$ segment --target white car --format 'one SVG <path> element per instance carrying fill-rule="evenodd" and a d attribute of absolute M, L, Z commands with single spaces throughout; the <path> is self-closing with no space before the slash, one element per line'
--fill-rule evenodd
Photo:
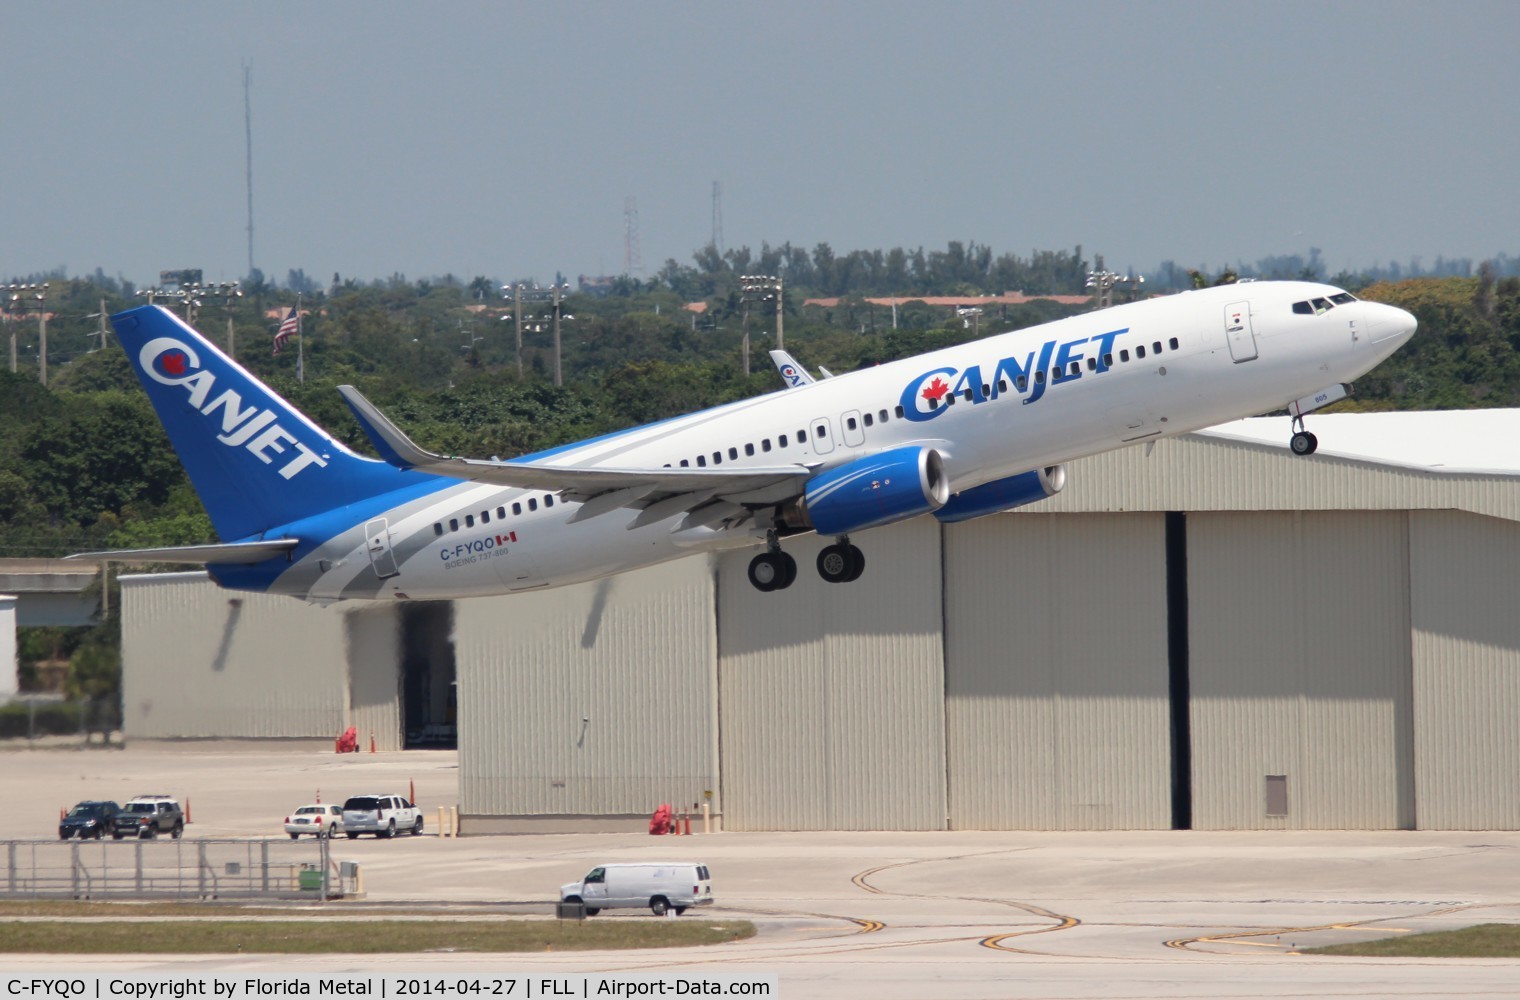
<path fill-rule="evenodd" d="M 343 805 L 342 818 L 344 832 L 348 838 L 354 839 L 361 833 L 372 833 L 377 837 L 389 838 L 400 832 L 416 835 L 423 833 L 423 815 L 406 797 L 395 795 L 361 795 L 349 797 Z"/>
<path fill-rule="evenodd" d="M 690 906 L 711 906 L 714 900 L 710 873 L 706 866 L 691 862 L 608 864 L 595 867 L 582 880 L 560 887 L 561 902 L 584 903 L 586 916 L 593 916 L 608 908 L 634 908 L 649 907 L 656 916 L 664 916 L 668 909 L 683 915 Z"/>
<path fill-rule="evenodd" d="M 339 805 L 316 803 L 301 806 L 284 818 L 284 828 L 291 839 L 297 839 L 303 834 L 310 834 L 317 837 L 330 837 L 343 832 L 342 809 Z"/>

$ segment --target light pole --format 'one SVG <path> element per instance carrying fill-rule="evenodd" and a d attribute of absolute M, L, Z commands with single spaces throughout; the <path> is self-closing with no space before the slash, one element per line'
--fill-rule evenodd
<path fill-rule="evenodd" d="M 522 339 L 523 323 L 522 306 L 524 301 L 537 302 L 549 301 L 552 311 L 552 328 L 554 351 L 554 386 L 562 386 L 561 342 L 561 320 L 574 320 L 574 315 L 562 313 L 563 293 L 568 287 L 567 283 L 558 281 L 546 289 L 535 285 L 529 286 L 521 282 L 503 287 L 504 291 L 510 291 L 513 302 L 516 330 L 516 360 L 519 377 L 523 374 L 522 353 Z M 535 322 L 534 331 L 541 330 L 542 326 Z"/>
<path fill-rule="evenodd" d="M 747 376 L 750 372 L 750 348 L 748 330 L 749 306 L 751 302 L 761 302 L 772 301 L 776 302 L 776 327 L 777 349 L 784 349 L 783 322 L 783 291 L 782 280 L 779 276 L 756 275 L 741 275 L 740 280 L 741 299 L 743 303 L 744 331 L 743 337 L 744 371 Z"/>
<path fill-rule="evenodd" d="M 47 315 L 45 307 L 49 283 L 14 283 L 4 286 L 7 293 L 7 314 L 16 309 L 24 312 L 35 305 L 38 311 L 39 327 L 39 380 L 43 386 L 47 386 Z M 16 373 L 18 365 L 16 333 L 12 316 L 10 336 L 10 370 Z"/>
<path fill-rule="evenodd" d="M 1138 287 L 1144 283 L 1144 276 L 1132 277 L 1122 275 L 1105 269 L 1103 259 L 1101 255 L 1095 257 L 1096 270 L 1089 272 L 1084 286 L 1094 290 L 1098 309 L 1103 309 L 1111 306 L 1115 287 L 1121 284 L 1127 284 Z"/>

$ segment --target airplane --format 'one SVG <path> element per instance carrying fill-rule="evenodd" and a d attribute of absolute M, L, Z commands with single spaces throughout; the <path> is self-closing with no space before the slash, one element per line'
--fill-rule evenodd
<path fill-rule="evenodd" d="M 1303 420 L 1408 341 L 1418 326 L 1411 313 L 1311 281 L 1270 281 L 1220 286 L 1138 301 L 938 350 L 509 460 L 445 457 L 421 449 L 352 386 L 338 387 L 381 458 L 366 458 L 345 447 L 172 313 L 152 304 L 112 316 L 116 331 L 222 541 L 209 545 L 80 553 L 71 559 L 202 564 L 224 588 L 290 595 L 310 601 L 454 599 L 532 590 L 588 581 L 706 550 L 757 547 L 747 578 L 761 592 L 792 585 L 798 566 L 781 542 L 808 531 L 834 539 L 817 556 L 817 573 L 828 583 L 851 583 L 864 573 L 865 555 L 852 539 L 870 528 L 924 515 L 952 524 L 1038 502 L 1064 487 L 1064 462 L 1269 411 L 1288 409 L 1293 453 L 1311 455 L 1318 444 Z"/>
<path fill-rule="evenodd" d="M 794 388 L 815 384 L 815 380 L 802 365 L 795 360 L 789 352 L 782 350 L 770 350 L 769 355 L 787 387 Z M 820 372 L 825 379 L 833 377 L 831 372 L 820 366 Z"/>

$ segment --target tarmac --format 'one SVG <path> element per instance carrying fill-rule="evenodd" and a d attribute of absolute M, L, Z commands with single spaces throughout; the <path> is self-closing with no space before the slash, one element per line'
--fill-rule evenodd
<path fill-rule="evenodd" d="M 551 913 L 558 887 L 606 861 L 693 860 L 710 866 L 718 904 L 700 915 L 754 921 L 755 938 L 698 949 L 485 956 L 449 952 L 377 956 L 0 956 L 0 975 L 19 971 L 159 974 L 200 971 L 326 975 L 361 972 L 401 975 L 472 972 L 775 975 L 782 998 L 997 998 L 1520 997 L 1520 960 L 1351 959 L 1301 954 L 1318 945 L 1520 920 L 1520 832 L 787 832 L 658 837 L 624 833 L 437 837 L 434 808 L 457 803 L 458 759 L 449 750 L 334 755 L 329 744 L 196 741 L 100 748 L 0 746 L 11 837 L 53 840 L 59 810 L 79 800 L 157 793 L 176 795 L 192 812 L 187 838 L 283 837 L 282 816 L 299 804 L 369 792 L 414 792 L 429 821 L 425 837 L 333 841 L 333 859 L 361 864 L 367 899 L 328 904 L 330 919 L 355 918 L 378 904 L 423 909 L 441 919 L 491 905 L 518 912 Z M 647 911 L 606 911 L 593 920 L 655 920 Z"/>

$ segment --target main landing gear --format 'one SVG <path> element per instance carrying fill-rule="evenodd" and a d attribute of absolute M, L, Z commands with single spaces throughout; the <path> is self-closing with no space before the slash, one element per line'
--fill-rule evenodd
<path fill-rule="evenodd" d="M 767 533 L 766 551 L 755 556 L 748 566 L 749 581 L 758 591 L 767 592 L 788 588 L 795 580 L 797 573 L 796 559 L 781 550 L 778 537 L 774 530 Z M 817 558 L 817 570 L 824 582 L 845 583 L 856 581 L 862 575 L 865 562 L 863 554 L 859 548 L 850 543 L 847 536 L 842 536 L 837 542 L 823 548 Z"/>
<path fill-rule="evenodd" d="M 1318 444 L 1317 437 L 1305 429 L 1302 415 L 1293 418 L 1292 426 L 1295 430 L 1290 439 L 1290 448 L 1295 455 L 1306 456 L 1316 452 Z"/>

